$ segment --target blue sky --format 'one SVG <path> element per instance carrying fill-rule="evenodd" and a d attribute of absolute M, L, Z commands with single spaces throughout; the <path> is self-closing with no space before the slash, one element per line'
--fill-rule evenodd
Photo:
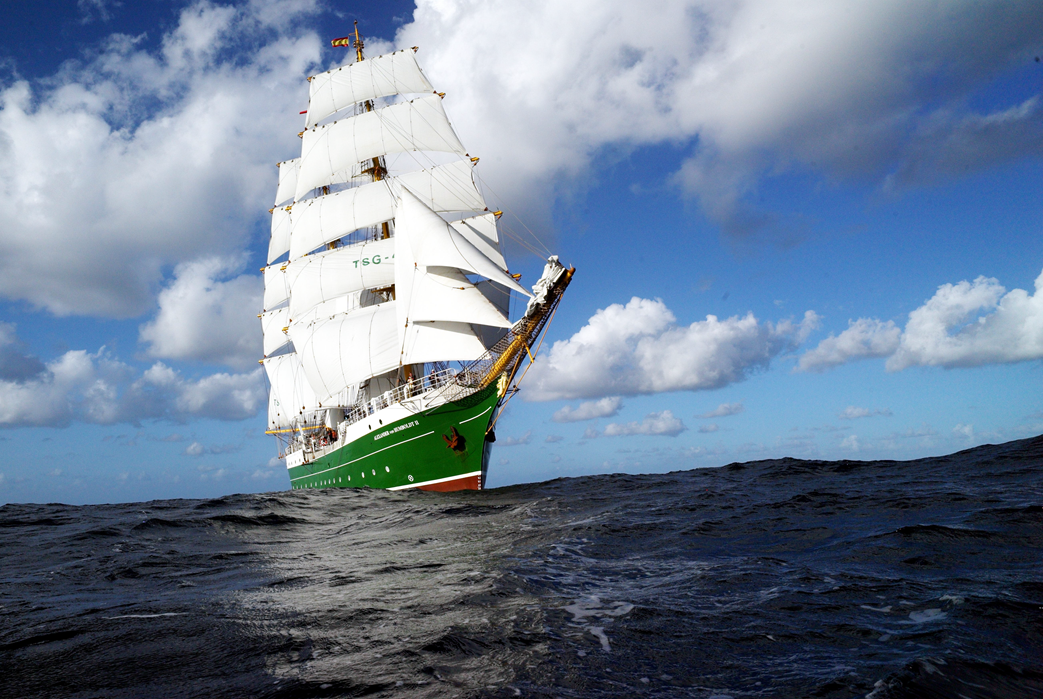
<path fill-rule="evenodd" d="M 257 314 L 276 162 L 294 156 L 308 76 L 348 58 L 328 45 L 358 18 L 371 55 L 413 45 L 463 142 L 482 159 L 479 169 L 488 198 L 504 209 L 510 266 L 532 284 L 542 262 L 513 241 L 530 230 L 578 271 L 533 369 L 499 421 L 490 485 L 603 472 L 654 472 L 785 456 L 832 459 L 914 458 L 1043 433 L 1043 225 L 1042 16 L 1028 3 L 930 5 L 743 2 L 561 3 L 452 0 L 363 4 L 341 2 L 145 3 L 73 0 L 12 9 L 0 33 L 0 501 L 111 502 L 280 489 L 288 484 L 272 438 L 266 437 Z"/>

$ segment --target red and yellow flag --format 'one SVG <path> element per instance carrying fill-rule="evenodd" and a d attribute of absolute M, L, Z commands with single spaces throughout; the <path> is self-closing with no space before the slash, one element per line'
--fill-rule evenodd
<path fill-rule="evenodd" d="M 351 46 L 353 42 L 353 37 L 348 36 L 334 39 L 330 42 L 333 47 L 347 46 Z"/>

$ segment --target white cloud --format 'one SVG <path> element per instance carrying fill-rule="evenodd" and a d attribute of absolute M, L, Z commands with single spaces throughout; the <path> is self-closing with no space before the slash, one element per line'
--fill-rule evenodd
<path fill-rule="evenodd" d="M 548 435 L 545 439 L 545 443 L 555 443 L 563 441 L 564 437 L 559 435 Z"/>
<path fill-rule="evenodd" d="M 63 426 L 75 421 L 99 424 L 132 423 L 153 419 L 181 421 L 194 417 L 203 417 L 226 420 L 239 420 L 254 416 L 266 403 L 266 392 L 260 367 L 248 373 L 235 374 L 219 373 L 192 380 L 161 363 L 155 364 L 138 376 L 132 367 L 113 358 L 103 348 L 93 355 L 81 350 L 70 351 L 44 365 L 44 371 L 20 380 L 0 379 L 0 426 Z"/>
<path fill-rule="evenodd" d="M 207 258 L 177 266 L 173 282 L 159 294 L 159 311 L 155 319 L 140 327 L 140 340 L 148 345 L 147 353 L 150 357 L 165 359 L 190 359 L 223 363 L 241 370 L 250 366 L 262 355 L 261 332 L 256 314 L 262 305 L 263 283 L 256 275 L 241 275 L 223 282 L 217 279 L 240 270 L 242 265 L 231 260 L 218 258 Z"/>
<path fill-rule="evenodd" d="M 1043 358 L 1043 272 L 1035 280 L 1034 295 L 1017 288 L 1007 293 L 997 280 L 979 277 L 971 283 L 943 284 L 931 299 L 910 314 L 898 349 L 887 363 L 887 370 L 894 371 L 917 365 L 954 367 L 1016 362 Z"/>
<path fill-rule="evenodd" d="M 704 419 L 729 416 L 739 414 L 744 411 L 744 405 L 741 402 L 737 403 L 723 403 L 713 410 L 696 416 L 695 417 Z"/>
<path fill-rule="evenodd" d="M 611 423 L 605 427 L 603 434 L 608 436 L 651 435 L 675 437 L 687 429 L 681 420 L 675 417 L 669 409 L 656 413 L 651 413 L 639 422 L 635 421 L 623 424 Z"/>
<path fill-rule="evenodd" d="M 720 320 L 714 315 L 685 327 L 677 325 L 674 316 L 662 301 L 634 297 L 627 305 L 614 304 L 595 313 L 584 327 L 567 340 L 555 342 L 544 361 L 536 363 L 530 371 L 526 397 L 530 400 L 597 398 L 605 396 L 646 394 L 670 391 L 715 389 L 742 380 L 755 370 L 766 368 L 774 357 L 797 346 L 817 324 L 817 316 L 809 310 L 800 325 L 788 321 L 761 323 L 751 313 Z"/>
<path fill-rule="evenodd" d="M 78 0 L 77 5 L 81 15 L 81 23 L 87 24 L 93 21 L 95 13 L 100 20 L 106 22 L 110 20 L 113 14 L 110 11 L 110 7 L 120 7 L 122 3 L 111 0 Z"/>
<path fill-rule="evenodd" d="M 817 347 L 802 354 L 794 371 L 804 371 L 821 372 L 856 359 L 891 356 L 899 346 L 901 331 L 892 321 L 882 322 L 876 319 L 861 318 L 856 321 L 849 321 L 849 327 L 838 336 L 832 335 L 821 341 Z"/>
<path fill-rule="evenodd" d="M 733 235 L 749 235 L 765 227 L 786 225 L 775 216 L 758 212 L 746 203 L 761 177 L 798 167 L 824 173 L 829 179 L 872 177 L 883 183 L 890 173 L 899 184 L 977 167 L 1043 150 L 1036 103 L 1002 107 L 994 113 L 975 114 L 967 96 L 1000 72 L 1036 55 L 1043 18 L 1031 5 L 940 5 L 891 1 L 850 5 L 819 0 L 795 7 L 766 0 L 730 2 L 655 0 L 643 3 L 603 1 L 418 0 L 413 22 L 402 27 L 395 41 L 399 47 L 418 45 L 425 70 L 439 89 L 447 91 L 446 105 L 471 152 L 483 156 L 483 176 L 511 201 L 536 202 L 553 189 L 554 173 L 581 174 L 598 154 L 658 143 L 691 145 L 693 152 L 675 180 Z"/>
<path fill-rule="evenodd" d="M 887 371 L 897 371 L 913 366 L 965 367 L 1043 359 L 1043 272 L 1035 280 L 1035 294 L 1018 288 L 1008 292 L 997 280 L 980 276 L 972 282 L 963 281 L 941 285 L 933 296 L 910 314 L 903 331 L 891 321 L 863 318 L 849 322 L 849 328 L 838 336 L 825 339 L 816 348 L 801 355 L 796 371 L 823 371 L 846 362 L 867 357 L 889 357 L 886 365 Z"/>
<path fill-rule="evenodd" d="M 891 416 L 893 412 L 889 409 L 872 409 L 861 407 L 849 406 L 838 414 L 839 419 L 854 419 L 878 416 Z"/>
<path fill-rule="evenodd" d="M 617 396 L 611 396 L 595 401 L 586 401 L 582 403 L 575 409 L 570 406 L 565 406 L 553 414 L 552 418 L 553 422 L 564 423 L 582 421 L 598 418 L 615 416 L 619 411 L 622 405 L 622 399 Z"/>
<path fill-rule="evenodd" d="M 34 84 L 21 80 L 0 89 L 0 231 L 0 297 L 25 301 L 55 313 L 129 318 L 145 311 L 166 267 L 206 255 L 235 253 L 242 249 L 255 225 L 265 223 L 277 175 L 274 163 L 292 155 L 301 118 L 296 114 L 307 101 L 306 69 L 318 60 L 320 43 L 314 34 L 280 35 L 299 13 L 311 11 L 313 3 L 283 4 L 283 17 L 268 17 L 269 2 L 258 0 L 236 8 L 197 3 L 182 10 L 176 27 L 163 36 L 159 50 L 148 52 L 137 39 L 117 34 L 83 62 L 67 62 L 54 77 Z"/>
<path fill-rule="evenodd" d="M 497 442 L 498 446 L 511 446 L 522 445 L 530 443 L 531 437 L 531 430 L 527 430 L 521 437 L 516 437 L 510 436 Z"/>
<path fill-rule="evenodd" d="M 713 433 L 719 431 L 719 427 L 716 423 L 712 423 L 707 425 L 703 425 L 698 428 L 698 432 L 703 433 Z"/>
<path fill-rule="evenodd" d="M 860 450 L 862 446 L 857 435 L 852 434 L 845 437 L 840 443 L 840 447 L 851 451 L 856 452 Z"/>
<path fill-rule="evenodd" d="M 201 456 L 206 453 L 206 449 L 201 443 L 197 442 L 193 442 L 185 448 L 184 453 L 190 456 Z"/>
<path fill-rule="evenodd" d="M 974 439 L 975 433 L 974 435 L 973 425 L 960 423 L 954 427 L 952 431 L 955 436 L 967 439 Z"/>

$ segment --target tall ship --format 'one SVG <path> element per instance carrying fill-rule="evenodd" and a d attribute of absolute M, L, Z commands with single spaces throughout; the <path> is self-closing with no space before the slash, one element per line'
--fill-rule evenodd
<path fill-rule="evenodd" d="M 300 157 L 281 162 L 264 280 L 262 362 L 270 385 L 267 432 L 276 436 L 293 489 L 341 487 L 451 491 L 484 487 L 496 420 L 538 349 L 536 343 L 575 273 L 552 256 L 530 292 L 510 273 L 501 248 L 500 211 L 490 211 L 473 173 L 478 160 L 466 151 L 444 112 L 442 99 L 417 64 L 416 47 L 368 59 L 356 24 L 354 36 L 332 41 L 334 46 L 354 46 L 356 61 L 309 78 L 309 93 Z M 509 313 L 512 294 L 523 311 L 513 323 Z"/>

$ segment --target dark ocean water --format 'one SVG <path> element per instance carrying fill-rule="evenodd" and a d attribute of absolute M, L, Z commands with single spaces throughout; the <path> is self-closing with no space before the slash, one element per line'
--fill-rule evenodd
<path fill-rule="evenodd" d="M 366 695 L 404 697 L 933 697 L 1043 697 L 1043 441 L 1042 437 L 911 462 L 822 462 L 775 460 L 660 475 L 586 477 L 480 492 L 450 494 L 325 490 L 102 506 L 8 505 L 0 508 L 0 694 L 4 697 L 345 697 Z"/>

